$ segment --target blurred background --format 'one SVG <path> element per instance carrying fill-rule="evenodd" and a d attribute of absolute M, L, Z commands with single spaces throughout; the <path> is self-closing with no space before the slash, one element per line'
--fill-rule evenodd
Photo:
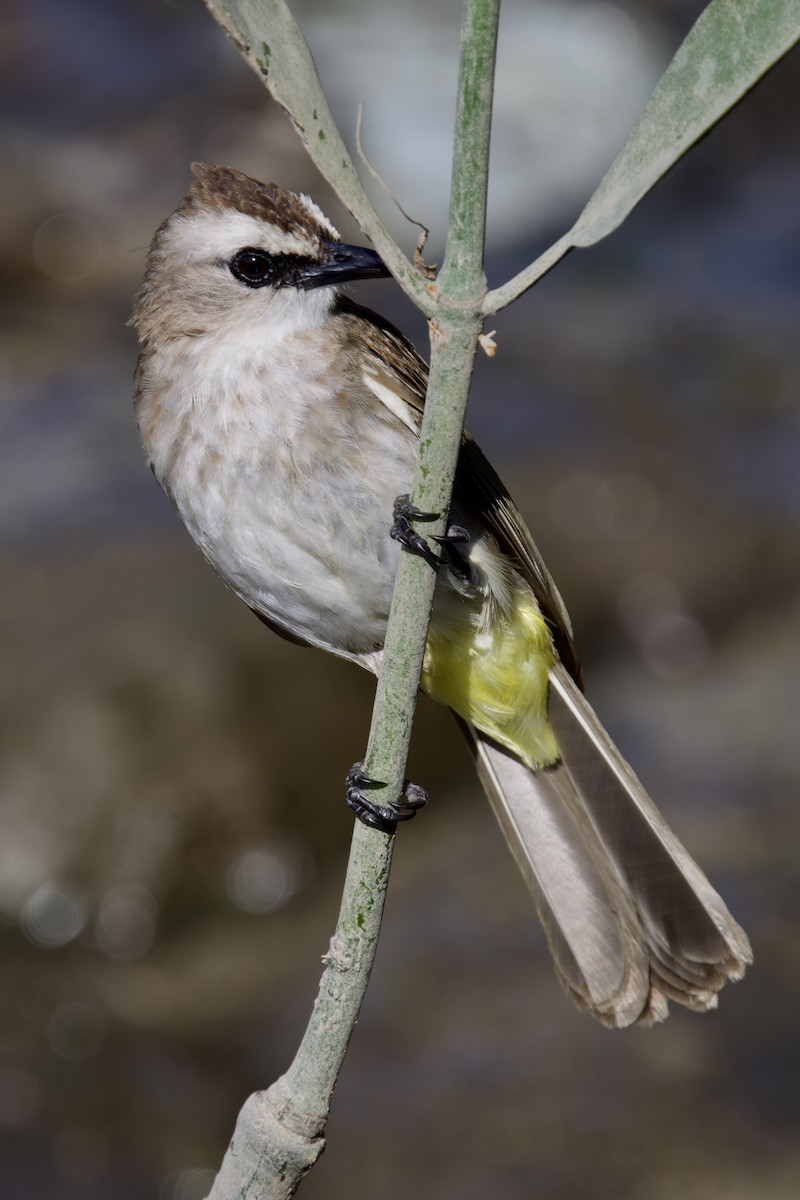
<path fill-rule="evenodd" d="M 198 1200 L 206 1194 L 244 1098 L 286 1068 L 306 1021 L 337 910 L 351 827 L 342 778 L 365 744 L 373 684 L 366 674 L 271 636 L 217 580 L 192 547 L 144 464 L 130 410 L 135 339 L 125 325 L 152 231 L 185 193 L 191 159 L 220 162 L 313 194 L 348 239 L 359 235 L 308 163 L 287 122 L 197 0 L 16 0 L 0 13 L 2 374 L 0 418 L 0 551 L 3 561 L 0 703 L 0 1111 L 4 1194 L 11 1200 Z M 478 363 L 469 423 L 517 496 L 571 610 L 593 702 L 621 747 L 753 939 L 757 964 L 708 1017 L 678 1011 L 658 1030 L 610 1033 L 575 1011 L 558 987 L 529 898 L 489 814 L 449 716 L 421 700 L 410 771 L 434 801 L 398 838 L 383 938 L 367 1000 L 335 1098 L 327 1152 L 301 1190 L 310 1197 L 567 1198 L 757 1200 L 796 1197 L 800 1170 L 800 963 L 798 893 L 800 458 L 798 58 L 795 52 L 667 178 L 611 240 L 571 258 L 495 322 L 498 356 Z M 500 49 L 488 265 L 493 285 L 520 268 L 572 223 L 702 5 L 678 0 L 622 4 L 508 0 Z M 429 259 L 441 252 L 461 6 L 458 2 L 295 4 L 350 144 L 361 99 L 366 149 L 405 207 L 432 227 Z M 425 346 L 425 325 L 390 282 L 357 291 Z M 410 251 L 417 237 L 380 201 Z"/>

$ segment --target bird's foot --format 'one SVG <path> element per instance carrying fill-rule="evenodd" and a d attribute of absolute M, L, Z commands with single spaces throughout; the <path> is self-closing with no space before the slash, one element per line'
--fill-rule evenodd
<path fill-rule="evenodd" d="M 360 820 L 365 824 L 386 833 L 394 832 L 397 822 L 412 819 L 416 814 L 417 810 L 427 804 L 429 796 L 422 787 L 406 780 L 400 797 L 387 806 L 382 806 L 369 799 L 364 790 L 369 787 L 385 787 L 384 783 L 368 777 L 364 772 L 362 762 L 356 762 L 346 776 L 346 802 Z"/>
<path fill-rule="evenodd" d="M 417 532 L 412 523 L 418 520 L 436 520 L 440 514 L 421 511 L 411 504 L 409 495 L 403 494 L 395 500 L 393 511 L 393 523 L 390 530 L 390 536 L 421 556 L 436 570 L 446 558 L 453 566 L 456 559 L 461 560 L 454 546 L 469 542 L 470 538 L 466 530 L 459 526 L 450 526 L 446 534 L 438 536 L 432 534 L 432 539 L 443 548 L 443 556 L 437 556 L 428 541 Z"/>
<path fill-rule="evenodd" d="M 440 514 L 421 511 L 411 504 L 409 495 L 405 494 L 397 497 L 393 509 L 393 523 L 390 529 L 390 536 L 425 559 L 434 569 L 438 569 L 441 560 L 432 549 L 426 539 L 417 532 L 411 522 L 419 520 L 436 520 Z"/>

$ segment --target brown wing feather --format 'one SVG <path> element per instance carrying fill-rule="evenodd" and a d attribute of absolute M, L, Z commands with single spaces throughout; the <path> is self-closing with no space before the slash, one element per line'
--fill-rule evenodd
<path fill-rule="evenodd" d="M 469 433 L 465 431 L 460 455 L 454 495 L 468 512 L 476 512 L 496 538 L 500 547 L 514 562 L 516 568 L 531 587 L 544 616 L 550 625 L 560 659 L 571 676 L 582 688 L 582 673 L 574 644 L 570 620 L 562 598 L 520 513 L 499 477 Z"/>
<path fill-rule="evenodd" d="M 428 368 L 406 336 L 388 321 L 373 311 L 357 304 L 348 297 L 338 296 L 336 311 L 348 327 L 350 344 L 357 355 L 363 357 L 365 349 L 371 356 L 371 365 L 384 377 L 383 381 L 407 403 L 419 427 L 423 410 L 428 381 Z"/>
<path fill-rule="evenodd" d="M 582 687 L 582 676 L 566 607 L 522 517 L 504 485 L 469 432 L 464 431 L 454 491 L 454 495 L 461 507 L 481 520 L 530 586 L 551 628 L 561 661 L 578 684 Z M 428 368 L 408 339 L 387 320 L 343 296 L 337 304 L 340 315 L 352 323 L 353 337 L 363 351 L 364 343 L 374 356 L 382 381 L 407 402 L 411 411 L 421 420 L 428 380 Z"/>

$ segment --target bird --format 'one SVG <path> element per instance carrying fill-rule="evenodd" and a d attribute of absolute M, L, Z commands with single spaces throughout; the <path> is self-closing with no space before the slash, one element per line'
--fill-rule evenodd
<path fill-rule="evenodd" d="M 344 285 L 390 274 L 374 249 L 346 244 L 312 199 L 225 166 L 195 163 L 189 192 L 154 234 L 131 320 L 140 338 L 133 406 L 147 461 L 194 542 L 215 571 L 268 627 L 292 641 L 326 650 L 378 673 L 398 559 L 404 549 L 423 553 L 438 573 L 420 687 L 454 712 L 468 739 L 481 781 L 534 899 L 559 978 L 577 1004 L 607 1026 L 650 1025 L 667 1017 L 671 1000 L 701 1012 L 716 1007 L 720 987 L 741 977 L 753 958 L 749 940 L 714 888 L 669 827 L 588 703 L 566 606 L 510 494 L 469 433 L 463 435 L 448 524 L 437 554 L 417 530 L 423 517 L 407 500 L 415 476 L 428 368 L 409 340 L 386 319 L 351 300 Z M 359 817 L 384 829 L 413 814 L 425 798 L 416 788 L 390 810 L 371 804 L 362 786 L 371 782 L 357 770 L 348 777 L 347 795 Z"/>

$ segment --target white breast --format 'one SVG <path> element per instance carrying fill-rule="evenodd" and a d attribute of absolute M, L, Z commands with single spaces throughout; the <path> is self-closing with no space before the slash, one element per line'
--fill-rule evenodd
<path fill-rule="evenodd" d="M 348 657 L 360 658 L 382 645 L 399 547 L 389 537 L 394 497 L 410 489 L 416 452 L 413 438 L 396 422 L 372 418 L 359 405 L 343 419 L 332 393 L 323 330 L 320 335 L 241 342 L 199 339 L 170 344 L 146 361 L 138 406 L 140 429 L 156 475 L 173 501 L 191 536 L 218 573 L 250 606 L 298 637 Z"/>

